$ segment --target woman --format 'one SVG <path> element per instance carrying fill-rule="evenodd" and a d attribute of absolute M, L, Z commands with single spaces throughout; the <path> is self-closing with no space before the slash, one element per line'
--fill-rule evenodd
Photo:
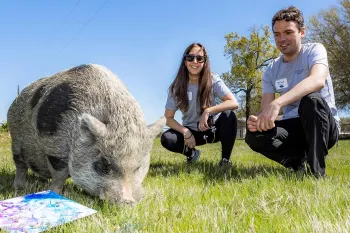
<path fill-rule="evenodd" d="M 166 125 L 171 128 L 162 134 L 161 141 L 162 145 L 170 151 L 184 154 L 187 158 L 187 162 L 191 163 L 197 161 L 200 156 L 200 151 L 194 148 L 197 146 L 220 141 L 222 145 L 222 158 L 218 165 L 229 164 L 232 150 L 235 141 L 237 129 L 237 120 L 233 110 L 239 108 L 235 98 L 228 88 L 223 82 L 218 75 L 213 75 L 210 70 L 209 58 L 203 45 L 197 43 L 193 43 L 185 50 L 177 76 L 169 88 L 169 92 L 165 108 Z M 174 118 L 175 113 L 179 108 L 182 113 L 182 125 L 177 122 Z M 221 98 L 222 103 L 215 105 L 215 97 Z"/>

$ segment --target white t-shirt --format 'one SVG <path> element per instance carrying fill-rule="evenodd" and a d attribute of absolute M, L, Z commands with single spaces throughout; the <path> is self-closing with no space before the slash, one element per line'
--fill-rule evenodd
<path fill-rule="evenodd" d="M 283 95 L 308 76 L 311 68 L 315 64 L 323 64 L 328 68 L 327 52 L 323 45 L 319 43 L 306 43 L 308 44 L 303 44 L 300 52 L 297 58 L 292 61 L 287 63 L 283 63 L 283 55 L 273 61 L 268 67 L 263 76 L 262 91 L 264 93 L 279 93 Z M 335 105 L 335 100 L 332 82 L 329 72 L 324 87 L 319 92 L 328 104 L 329 107 L 336 121 L 337 126 L 340 132 L 340 120 L 337 109 Z M 298 100 L 282 108 L 284 114 L 283 119 L 299 117 L 298 111 L 300 100 Z"/>
<path fill-rule="evenodd" d="M 188 95 L 189 105 L 188 110 L 185 112 L 182 111 L 182 125 L 187 126 L 194 130 L 198 130 L 197 125 L 201 117 L 200 112 L 200 107 L 197 103 L 198 84 L 188 84 L 187 91 Z M 229 88 L 225 84 L 220 77 L 216 74 L 212 74 L 212 79 L 213 83 L 212 88 L 212 98 L 211 100 L 212 106 L 216 105 L 215 100 L 215 96 L 221 99 L 230 92 Z M 170 92 L 169 91 L 165 108 L 171 110 L 176 111 L 179 109 L 176 105 L 175 101 Z"/>

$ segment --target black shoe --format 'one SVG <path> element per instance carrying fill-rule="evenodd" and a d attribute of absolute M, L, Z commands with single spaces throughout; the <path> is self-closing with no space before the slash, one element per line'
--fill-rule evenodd
<path fill-rule="evenodd" d="M 316 178 L 325 178 L 328 176 L 325 174 L 315 173 L 314 174 L 311 170 L 309 166 L 306 162 L 303 162 L 300 166 L 299 165 L 297 169 L 293 168 L 293 170 L 294 170 L 296 174 L 302 175 L 306 175 L 313 176 Z"/>
<path fill-rule="evenodd" d="M 193 163 L 199 160 L 200 156 L 200 153 L 202 153 L 198 150 L 193 150 L 192 155 L 189 157 L 187 157 L 187 163 Z"/>
<path fill-rule="evenodd" d="M 221 167 L 228 166 L 232 164 L 231 161 L 225 158 L 221 158 L 223 159 L 219 162 L 218 166 Z"/>

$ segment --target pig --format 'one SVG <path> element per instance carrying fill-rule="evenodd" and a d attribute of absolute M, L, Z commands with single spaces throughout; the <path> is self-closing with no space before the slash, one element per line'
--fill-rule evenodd
<path fill-rule="evenodd" d="M 154 139 L 161 131 L 165 122 L 164 116 L 152 125 L 146 126 L 143 114 L 139 105 L 118 77 L 105 67 L 93 64 L 88 64 L 75 67 L 38 80 L 30 84 L 16 98 L 8 110 L 8 124 L 12 142 L 13 159 L 16 167 L 16 172 L 13 185 L 15 189 L 24 188 L 28 167 L 42 179 L 51 179 L 50 190 L 61 194 L 66 179 L 70 176 L 75 184 L 81 187 L 88 193 L 102 199 L 116 202 L 133 204 L 141 200 L 144 192 L 142 187 L 142 183 L 148 171 L 150 163 L 150 152 Z"/>

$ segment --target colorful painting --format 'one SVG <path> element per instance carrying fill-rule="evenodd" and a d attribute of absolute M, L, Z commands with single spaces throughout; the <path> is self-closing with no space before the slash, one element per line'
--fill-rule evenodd
<path fill-rule="evenodd" d="M 51 191 L 40 192 L 2 201 L 0 201 L 0 231 L 4 230 L 15 233 L 20 232 L 28 232 L 33 233 L 40 232 L 59 225 L 96 213 L 97 211 L 86 207 Z"/>

